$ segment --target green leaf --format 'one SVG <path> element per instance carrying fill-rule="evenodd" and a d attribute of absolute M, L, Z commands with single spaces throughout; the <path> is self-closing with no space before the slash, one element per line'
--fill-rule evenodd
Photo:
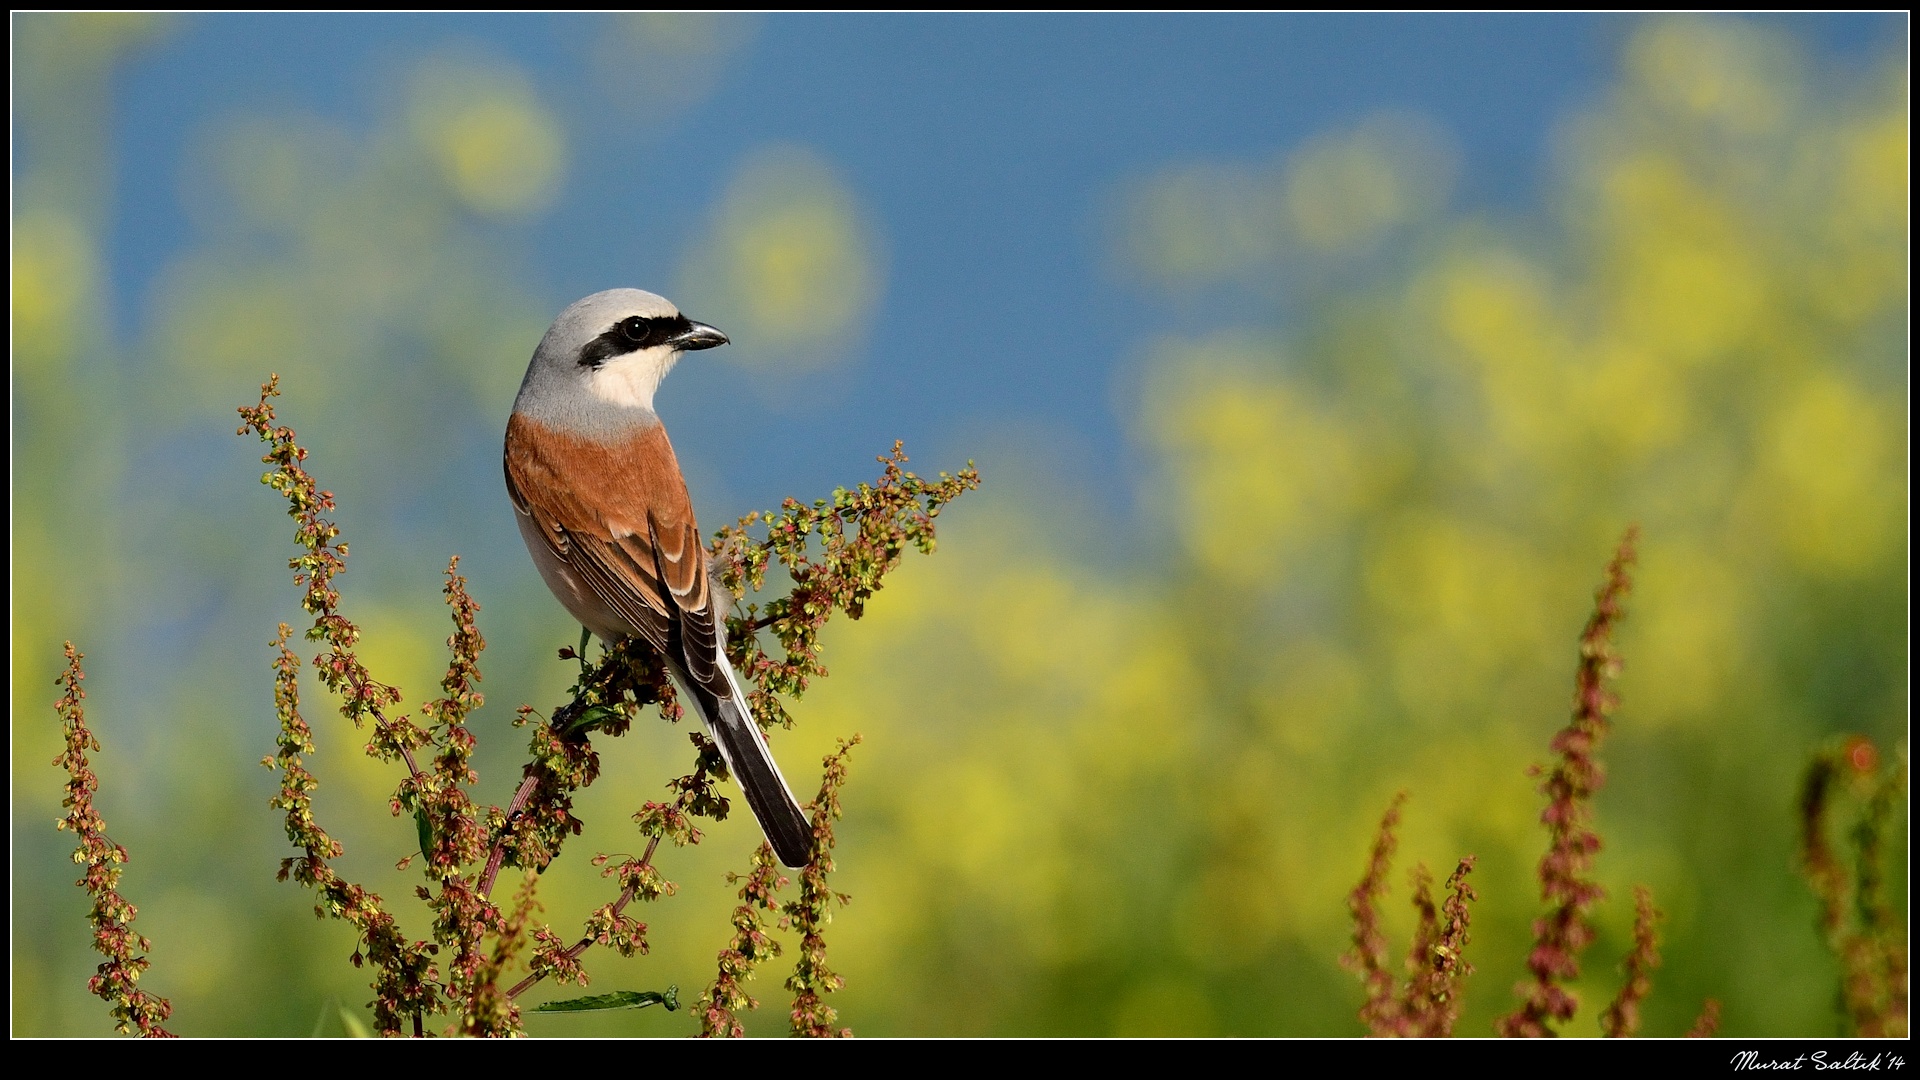
<path fill-rule="evenodd" d="M 343 1006 L 338 1006 L 338 1015 L 347 1037 L 358 1039 L 373 1038 L 373 1033 L 360 1016 Z"/>
<path fill-rule="evenodd" d="M 592 730 L 608 720 L 619 716 L 618 711 L 614 708 L 602 705 L 595 705 L 585 710 L 569 723 L 567 730 L 568 734 Z"/>
<path fill-rule="evenodd" d="M 587 1012 L 637 1009 L 656 1004 L 664 1005 L 669 1012 L 678 1010 L 677 986 L 671 984 L 664 993 L 651 991 L 623 991 L 558 1001 L 545 1002 L 537 1006 L 534 1011 L 545 1012 Z"/>
<path fill-rule="evenodd" d="M 415 817 L 419 844 L 422 857 L 431 861 L 431 852 L 433 845 L 433 829 L 425 808 L 421 807 L 415 809 Z"/>

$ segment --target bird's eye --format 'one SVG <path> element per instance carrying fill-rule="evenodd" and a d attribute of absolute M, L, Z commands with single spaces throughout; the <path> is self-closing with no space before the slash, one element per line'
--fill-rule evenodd
<path fill-rule="evenodd" d="M 649 327 L 646 321 L 638 317 L 630 317 L 619 323 L 619 329 L 622 335 L 629 341 L 637 345 L 643 343 L 647 336 Z"/>

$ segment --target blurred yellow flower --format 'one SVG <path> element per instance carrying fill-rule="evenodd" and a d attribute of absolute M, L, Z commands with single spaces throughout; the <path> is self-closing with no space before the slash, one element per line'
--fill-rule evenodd
<path fill-rule="evenodd" d="M 493 216 L 519 215 L 543 209 L 556 194 L 564 165 L 564 144 L 559 122 L 539 101 L 524 76 L 510 68 L 483 66 L 448 60 L 427 65 L 416 75 L 412 90 L 412 119 L 415 135 L 428 150 L 457 197 L 476 212 Z"/>
<path fill-rule="evenodd" d="M 1430 124 L 1412 117 L 1389 114 L 1372 117 L 1349 132 L 1312 140 L 1289 160 L 1285 184 L 1286 204 L 1295 235 L 1310 248 L 1322 251 L 1349 251 L 1373 245 L 1389 231 L 1443 206 L 1450 192 L 1456 165 L 1445 137 Z"/>
<path fill-rule="evenodd" d="M 793 371 L 816 369 L 840 362 L 854 351 L 879 296 L 882 279 L 877 237 L 849 187 L 823 158 L 799 147 L 777 147 L 758 152 L 740 167 L 706 230 L 685 254 L 680 292 L 682 306 L 725 328 L 736 344 L 727 354 L 753 364 Z"/>
<path fill-rule="evenodd" d="M 69 215 L 51 208 L 24 212 L 14 218 L 11 275 L 14 363 L 30 372 L 68 359 L 84 328 L 85 309 L 98 286 L 99 273 L 91 234 Z"/>

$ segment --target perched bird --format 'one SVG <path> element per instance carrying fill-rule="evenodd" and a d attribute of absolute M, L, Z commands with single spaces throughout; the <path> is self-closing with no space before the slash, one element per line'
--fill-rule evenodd
<path fill-rule="evenodd" d="M 654 404 L 655 389 L 684 353 L 728 344 L 725 333 L 687 318 L 670 301 L 649 292 L 617 288 L 582 298 L 558 315 L 533 354 L 507 425 L 504 453 L 506 481 L 521 533 L 544 581 L 563 606 L 590 631 L 609 643 L 636 636 L 661 652 L 684 695 L 701 717 L 778 858 L 792 868 L 807 863 L 812 830 L 750 713 L 738 679 L 725 655 L 724 616 L 731 602 L 709 567 L 683 475 Z"/>

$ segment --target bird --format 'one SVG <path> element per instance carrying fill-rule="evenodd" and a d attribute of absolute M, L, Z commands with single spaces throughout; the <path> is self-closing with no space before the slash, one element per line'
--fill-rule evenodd
<path fill-rule="evenodd" d="M 670 301 L 651 292 L 623 287 L 591 294 L 563 310 L 537 345 L 513 405 L 503 444 L 506 484 L 520 531 L 542 579 L 562 606 L 586 629 L 608 644 L 638 637 L 661 653 L 682 693 L 698 713 L 777 857 L 788 867 L 806 866 L 813 840 L 811 825 L 775 762 L 725 652 L 725 614 L 733 602 L 706 558 L 686 482 L 654 402 L 656 389 L 684 354 L 726 345 L 730 338 L 715 327 L 689 319 Z"/>

